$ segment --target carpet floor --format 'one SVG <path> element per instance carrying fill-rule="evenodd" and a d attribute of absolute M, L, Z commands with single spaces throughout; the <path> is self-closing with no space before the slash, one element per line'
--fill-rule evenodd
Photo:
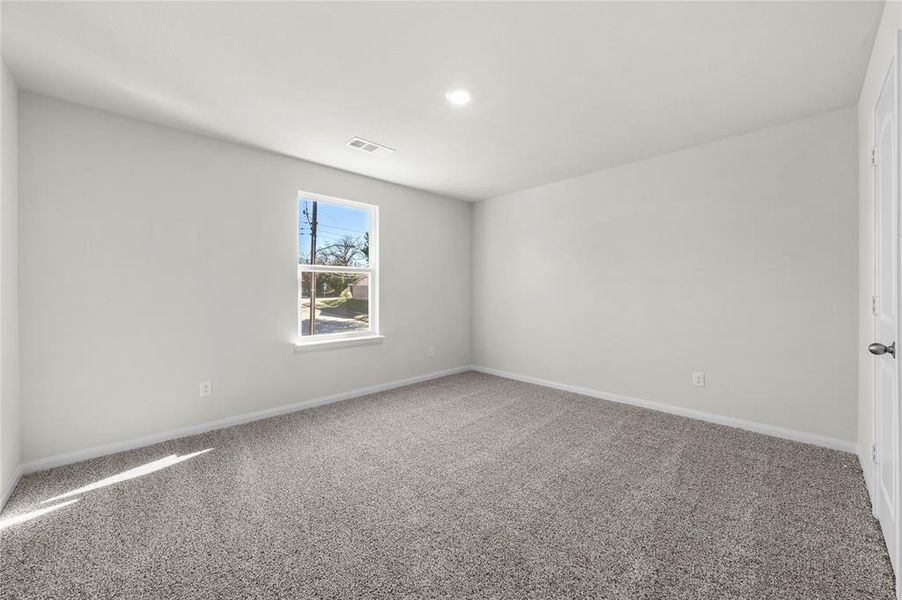
<path fill-rule="evenodd" d="M 894 598 L 891 568 L 855 456 L 473 372 L 467 372 L 406 387 L 24 476 L 0 519 L 0 596 L 4 599 L 85 599 L 466 598 L 731 599 L 877 600 Z"/>

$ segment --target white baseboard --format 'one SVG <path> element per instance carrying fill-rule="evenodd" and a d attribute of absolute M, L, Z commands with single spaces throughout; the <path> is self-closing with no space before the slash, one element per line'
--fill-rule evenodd
<path fill-rule="evenodd" d="M 4 508 L 23 473 L 23 466 L 19 465 L 9 479 L 6 486 L 3 489 L 2 497 L 0 497 L 0 512 Z"/>
<path fill-rule="evenodd" d="M 472 366 L 463 366 L 455 368 L 356 389 L 323 397 L 225 418 L 167 431 L 51 456 L 26 461 L 20 468 L 20 473 L 31 473 L 98 457 L 135 449 L 159 443 L 280 415 L 400 387 L 471 370 Z"/>
<path fill-rule="evenodd" d="M 408 385 L 471 370 L 579 394 L 742 429 L 767 435 L 856 454 L 858 450 L 856 443 L 819 435 L 782 428 L 653 401 L 626 396 L 478 366 L 464 366 L 446 370 L 384 383 L 290 404 L 148 435 L 61 454 L 25 461 L 16 472 L 6 492 L 7 498 L 21 475 L 147 446 L 162 442 L 263 419 Z"/>
<path fill-rule="evenodd" d="M 855 442 L 763 424 L 755 422 L 677 406 L 660 402 L 641 399 L 613 393 L 596 390 L 479 366 L 473 366 L 473 370 L 501 377 L 534 384 L 601 399 L 681 416 L 736 428 L 771 436 L 855 454 L 858 449 Z"/>

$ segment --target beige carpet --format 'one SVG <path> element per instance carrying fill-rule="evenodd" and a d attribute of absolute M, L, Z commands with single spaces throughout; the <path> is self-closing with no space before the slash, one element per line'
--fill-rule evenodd
<path fill-rule="evenodd" d="M 0 520 L 0 597 L 7 599 L 107 599 L 405 598 L 794 599 L 878 600 L 893 598 L 891 570 L 854 456 L 471 372 L 24 477 Z M 28 512 L 53 509 L 18 523 Z M 101 481 L 103 488 L 78 490 Z"/>

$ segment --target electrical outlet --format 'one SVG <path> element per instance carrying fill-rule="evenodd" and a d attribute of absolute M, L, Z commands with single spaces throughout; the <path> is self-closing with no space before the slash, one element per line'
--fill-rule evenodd
<path fill-rule="evenodd" d="M 436 350 L 434 346 L 429 346 L 427 350 L 427 356 L 431 358 L 435 357 L 436 353 Z"/>
<path fill-rule="evenodd" d="M 212 382 L 208 381 L 200 382 L 199 389 L 199 396 L 202 398 L 208 397 L 212 395 Z"/>
<path fill-rule="evenodd" d="M 705 372 L 692 372 L 692 382 L 693 386 L 698 387 L 705 387 L 706 384 L 705 379 Z"/>

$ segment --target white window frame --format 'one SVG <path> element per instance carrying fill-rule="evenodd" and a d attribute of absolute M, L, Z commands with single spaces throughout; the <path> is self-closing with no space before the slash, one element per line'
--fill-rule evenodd
<path fill-rule="evenodd" d="M 353 267 L 301 264 L 297 263 L 298 295 L 296 300 L 297 328 L 297 339 L 294 345 L 299 348 L 313 348 L 334 343 L 342 343 L 374 341 L 382 339 L 379 327 L 379 266 L 378 206 L 311 192 L 299 191 L 296 201 L 296 210 L 300 210 L 300 201 L 305 200 L 345 206 L 368 212 L 369 253 L 368 265 L 364 267 Z M 369 275 L 368 297 L 369 317 L 369 330 L 326 334 L 306 335 L 302 333 L 302 319 L 300 310 L 301 300 L 301 279 L 304 273 L 318 273 L 316 272 L 341 273 L 364 273 Z"/>

